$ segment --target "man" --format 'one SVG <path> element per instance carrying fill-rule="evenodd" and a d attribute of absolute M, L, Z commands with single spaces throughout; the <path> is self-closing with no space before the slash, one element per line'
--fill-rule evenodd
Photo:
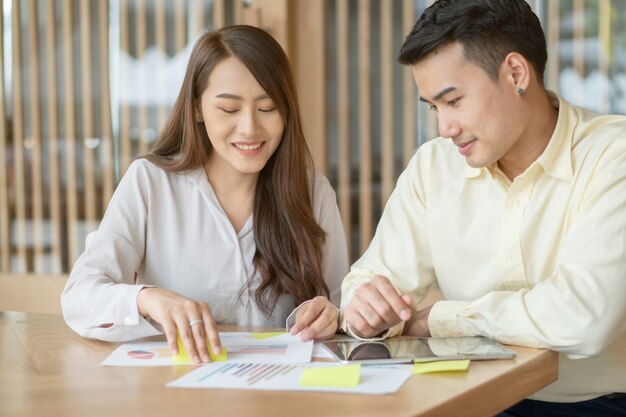
<path fill-rule="evenodd" d="M 400 178 L 386 207 L 370 247 L 353 266 L 342 287 L 341 328 L 359 338 L 383 338 L 403 334 L 440 336 L 485 335 L 509 344 L 553 349 L 560 352 L 559 380 L 531 397 L 509 410 L 507 416 L 571 415 L 626 416 L 626 342 L 626 116 L 600 116 L 569 104 L 544 88 L 543 77 L 547 55 L 545 38 L 538 19 L 524 0 L 439 0 L 423 13 L 402 46 L 398 62 L 411 66 L 421 100 L 437 113 L 440 137 L 421 146 Z M 416 312 L 411 309 L 436 282 L 444 298 L 425 311 Z"/>

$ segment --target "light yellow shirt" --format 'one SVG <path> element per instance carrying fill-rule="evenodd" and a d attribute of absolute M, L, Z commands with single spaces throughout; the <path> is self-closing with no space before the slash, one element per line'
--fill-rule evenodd
<path fill-rule="evenodd" d="M 362 257 L 352 267 L 342 286 L 342 312 L 350 302 L 357 288 L 378 274 L 388 277 L 399 292 L 411 295 L 416 305 L 432 283 L 437 283 L 443 295 L 430 312 L 429 327 L 433 336 L 484 335 L 508 344 L 547 348 L 560 352 L 560 379 L 530 398 L 560 402 L 581 401 L 614 392 L 626 391 L 626 116 L 601 116 L 573 106 L 551 94 L 554 106 L 559 108 L 558 124 L 544 153 L 512 182 L 495 166 L 478 169 L 470 168 L 449 139 L 437 138 L 420 147 L 399 180 L 382 216 L 372 243 Z M 384 336 L 389 337 L 403 332 L 402 322 Z M 349 331 L 342 314 L 342 329 Z"/>

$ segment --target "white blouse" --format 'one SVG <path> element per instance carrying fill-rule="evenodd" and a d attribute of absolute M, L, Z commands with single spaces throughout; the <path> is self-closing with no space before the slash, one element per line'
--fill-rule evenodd
<path fill-rule="evenodd" d="M 216 323 L 262 326 L 284 326 L 286 318 L 295 307 L 292 295 L 281 295 L 270 317 L 263 314 L 256 302 L 255 292 L 261 281 L 260 274 L 254 273 L 253 260 L 255 248 L 252 216 L 237 234 L 220 204 L 202 168 L 188 173 L 174 173 L 163 170 L 145 159 L 140 159 L 133 162 L 117 187 L 98 230 L 88 237 L 87 247 L 74 266 L 61 297 L 63 315 L 68 325 L 82 336 L 109 341 L 124 341 L 163 333 L 160 326 L 140 316 L 136 301 L 139 291 L 146 286 L 156 286 L 208 304 Z M 348 271 L 348 261 L 345 237 L 334 191 L 325 177 L 318 173 L 313 181 L 313 206 L 316 219 L 327 235 L 322 254 L 322 270 L 334 304 L 339 305 L 341 281 Z M 99 327 L 112 322 L 110 328 Z"/>

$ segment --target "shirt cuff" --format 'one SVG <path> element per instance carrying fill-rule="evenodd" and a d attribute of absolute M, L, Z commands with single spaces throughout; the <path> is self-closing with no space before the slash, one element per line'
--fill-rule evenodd
<path fill-rule="evenodd" d="M 352 331 L 349 326 L 343 314 L 342 315 L 340 311 L 340 324 L 339 328 L 343 331 L 350 336 L 359 340 L 366 341 L 375 341 L 382 340 L 396 336 L 402 334 L 404 327 L 405 322 L 401 322 L 394 326 L 390 328 L 379 336 L 374 337 L 366 338 L 359 336 Z"/>
<path fill-rule="evenodd" d="M 429 314 L 428 321 L 429 329 L 432 337 L 457 337 L 469 335 L 462 329 L 458 319 L 461 312 L 467 309 L 470 303 L 469 301 L 438 301 L 433 306 Z"/>

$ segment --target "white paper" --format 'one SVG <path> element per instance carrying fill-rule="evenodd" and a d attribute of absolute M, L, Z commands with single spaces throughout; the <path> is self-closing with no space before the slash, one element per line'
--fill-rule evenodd
<path fill-rule="evenodd" d="M 313 348 L 312 357 L 315 358 L 325 358 L 334 359 L 334 358 L 327 349 L 324 348 L 321 343 L 315 343 Z"/>
<path fill-rule="evenodd" d="M 174 363 L 174 357 L 170 352 L 167 342 L 138 342 L 122 344 L 107 357 L 101 364 L 104 366 L 160 366 L 187 365 L 184 363 Z M 193 364 L 191 361 L 187 364 Z"/>
<path fill-rule="evenodd" d="M 269 363 L 306 363 L 311 361 L 313 346 L 313 341 L 304 342 L 297 336 L 286 334 L 258 340 L 252 336 L 256 333 L 242 332 L 222 332 L 220 336 L 220 340 L 228 355 L 228 361 L 259 361 Z M 192 362 L 184 363 L 174 361 L 166 342 L 136 342 L 123 344 L 115 350 L 101 363 L 105 366 L 167 366 L 193 364 Z"/>
<path fill-rule="evenodd" d="M 359 386 L 347 388 L 299 386 L 303 369 L 314 367 L 328 367 L 337 366 L 336 364 L 322 363 L 298 364 L 274 364 L 247 362 L 210 363 L 191 371 L 182 377 L 167 384 L 168 387 L 185 388 L 247 389 L 254 390 L 318 391 L 342 393 L 375 394 L 395 393 L 412 374 L 412 365 L 397 365 L 361 366 L 360 381 Z"/>

